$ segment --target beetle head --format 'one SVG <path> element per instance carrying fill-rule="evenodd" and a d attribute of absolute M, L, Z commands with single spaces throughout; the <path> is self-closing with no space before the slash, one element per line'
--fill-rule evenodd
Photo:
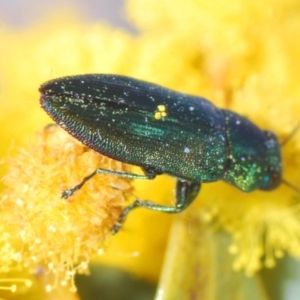
<path fill-rule="evenodd" d="M 260 187 L 261 190 L 271 190 L 275 189 L 279 186 L 282 181 L 282 171 L 281 146 L 275 134 L 269 131 L 264 131 L 265 137 L 266 135 L 266 140 L 265 144 L 267 148 L 267 153 L 266 157 L 267 161 L 267 165 L 264 173 L 262 179 Z"/>

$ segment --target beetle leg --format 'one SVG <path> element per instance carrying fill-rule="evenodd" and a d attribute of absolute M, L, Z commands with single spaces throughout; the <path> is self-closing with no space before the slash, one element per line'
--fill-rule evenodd
<path fill-rule="evenodd" d="M 150 176 L 146 173 L 145 175 L 139 174 L 130 173 L 119 171 L 110 170 L 99 168 L 92 173 L 84 178 L 83 179 L 79 184 L 70 189 L 64 190 L 61 197 L 65 199 L 66 199 L 72 195 L 78 190 L 89 180 L 97 174 L 108 174 L 133 179 L 152 179 L 156 176 L 152 174 Z"/>
<path fill-rule="evenodd" d="M 149 178 L 147 179 L 154 179 L 157 175 L 161 175 L 163 173 L 158 171 L 157 170 L 150 166 L 146 166 L 148 167 L 143 167 L 142 169 L 147 177 Z"/>
<path fill-rule="evenodd" d="M 147 200 L 143 201 L 138 199 L 128 206 L 124 208 L 124 209 L 117 223 L 113 226 L 112 234 L 116 234 L 119 230 L 124 222 L 129 212 L 133 209 L 137 207 L 141 207 L 157 211 L 168 213 L 177 213 L 181 212 L 189 206 L 196 197 L 199 192 L 201 186 L 201 182 L 195 182 L 178 179 L 176 187 L 176 202 L 175 206 L 166 206 L 157 204 L 153 202 Z"/>
<path fill-rule="evenodd" d="M 176 211 L 175 210 L 174 213 L 181 212 L 191 204 L 198 194 L 200 190 L 201 184 L 200 182 L 188 181 L 180 179 L 177 180 L 176 189 L 176 207 L 175 205 Z"/>

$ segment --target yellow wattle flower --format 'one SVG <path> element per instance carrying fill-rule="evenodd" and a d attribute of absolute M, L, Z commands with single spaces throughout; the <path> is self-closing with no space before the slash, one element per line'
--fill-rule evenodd
<path fill-rule="evenodd" d="M 88 273 L 88 265 L 92 257 L 96 254 L 102 254 L 107 239 L 122 210 L 125 197 L 132 189 L 128 179 L 108 175 L 98 176 L 85 183 L 81 189 L 76 192 L 66 200 L 61 198 L 61 192 L 76 185 L 85 177 L 101 166 L 105 168 L 123 171 L 130 170 L 128 166 L 101 155 L 83 145 L 58 126 L 52 125 L 38 133 L 36 138 L 27 149 L 20 149 L 18 155 L 9 159 L 10 172 L 2 179 L 7 187 L 1 199 L 0 206 L 2 221 L 0 242 L 2 251 L 0 272 L 6 272 L 16 267 L 27 270 L 32 274 L 45 273 L 53 274 L 53 282 L 47 285 L 46 289 L 50 291 L 58 285 L 70 285 L 75 291 L 74 278 L 76 273 Z"/>

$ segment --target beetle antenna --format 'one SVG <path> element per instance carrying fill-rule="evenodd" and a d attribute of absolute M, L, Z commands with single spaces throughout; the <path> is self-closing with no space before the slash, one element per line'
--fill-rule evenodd
<path fill-rule="evenodd" d="M 291 139 L 296 133 L 299 130 L 300 126 L 300 120 L 299 120 L 297 125 L 296 125 L 292 131 L 286 138 L 282 143 L 281 141 L 281 146 L 283 147 L 286 143 L 290 141 Z"/>
<path fill-rule="evenodd" d="M 298 193 L 299 195 L 300 193 L 300 189 L 297 187 L 293 185 L 287 181 L 283 179 L 280 181 L 291 189 Z"/>

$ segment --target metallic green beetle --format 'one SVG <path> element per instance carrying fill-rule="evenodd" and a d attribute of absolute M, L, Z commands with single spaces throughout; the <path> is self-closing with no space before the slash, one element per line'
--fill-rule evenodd
<path fill-rule="evenodd" d="M 136 207 L 143 207 L 169 213 L 181 212 L 192 202 L 199 192 L 201 183 L 223 180 L 245 192 L 250 192 L 257 189 L 270 190 L 277 188 L 282 181 L 282 170 L 281 147 L 276 135 L 269 131 L 263 131 L 247 119 L 231 111 L 217 108 L 206 99 L 181 93 L 153 84 L 128 77 L 117 75 L 90 74 L 59 78 L 45 83 L 40 87 L 41 97 L 41 105 L 56 122 L 72 135 L 86 145 L 98 152 L 114 159 L 141 167 L 146 175 L 133 174 L 102 169 L 98 169 L 73 188 L 63 192 L 63 198 L 69 197 L 94 175 L 100 173 L 107 173 L 132 178 L 153 179 L 158 174 L 168 174 L 177 178 L 176 203 L 174 207 L 161 205 L 148 201 L 137 200 L 124 209 L 119 221 L 112 231 L 117 232 L 130 210 Z"/>

